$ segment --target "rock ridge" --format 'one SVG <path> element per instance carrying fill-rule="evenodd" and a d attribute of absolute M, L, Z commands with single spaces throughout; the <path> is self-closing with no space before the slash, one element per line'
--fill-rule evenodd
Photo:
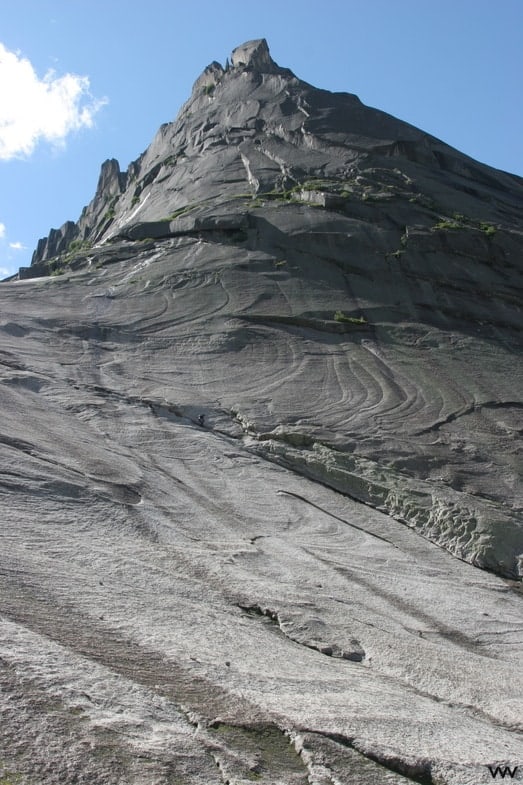
<path fill-rule="evenodd" d="M 373 158 L 376 166 L 390 168 L 391 159 L 404 166 L 406 178 L 419 176 L 419 167 L 430 167 L 445 178 L 452 174 L 461 193 L 474 190 L 465 183 L 471 181 L 484 202 L 483 217 L 486 222 L 493 213 L 489 189 L 494 188 L 500 208 L 502 195 L 511 194 L 521 179 L 481 165 L 410 125 L 384 113 L 364 106 L 356 96 L 319 90 L 298 79 L 289 69 L 279 67 L 271 58 L 266 39 L 253 40 L 236 48 L 225 68 L 214 60 L 195 82 L 191 96 L 174 122 L 163 124 L 150 147 L 122 173 L 115 158 L 103 163 L 94 198 L 74 225 L 71 220 L 39 242 L 31 260 L 37 274 L 41 274 L 42 264 L 64 256 L 72 246 L 110 242 L 121 230 L 138 222 L 155 222 L 197 206 L 211 212 L 221 203 L 233 212 L 236 206 L 230 202 L 244 194 L 254 199 L 261 194 L 303 190 L 301 198 L 327 207 L 344 206 L 343 194 L 351 193 Z M 337 194 L 319 186 L 330 179 L 341 183 Z M 319 181 L 316 190 L 311 185 L 311 178 Z M 23 271 L 23 277 L 31 277 L 31 269 Z M 191 175 L 196 166 L 199 173 L 196 179 Z"/>

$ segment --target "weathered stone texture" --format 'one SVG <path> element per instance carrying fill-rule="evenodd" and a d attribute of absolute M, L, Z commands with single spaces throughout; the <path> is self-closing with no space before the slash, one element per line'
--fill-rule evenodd
<path fill-rule="evenodd" d="M 523 280 L 521 178 L 484 166 L 412 126 L 362 104 L 356 96 L 317 90 L 275 63 L 261 39 L 236 48 L 229 68 L 213 63 L 202 74 L 176 120 L 161 127 L 148 150 L 123 173 L 114 159 L 104 162 L 95 196 L 76 224 L 69 222 L 39 243 L 32 266 L 0 288 L 0 486 L 2 546 L 0 552 L 0 783 L 119 785 L 244 785 L 364 785 L 418 783 L 473 785 L 492 779 L 486 765 L 519 766 L 514 782 L 523 776 L 522 713 L 522 485 L 523 381 L 521 367 Z"/>

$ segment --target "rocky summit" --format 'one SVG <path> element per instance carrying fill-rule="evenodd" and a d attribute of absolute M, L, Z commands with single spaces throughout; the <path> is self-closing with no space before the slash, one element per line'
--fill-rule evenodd
<path fill-rule="evenodd" d="M 523 646 L 522 338 L 523 268 L 523 179 L 481 164 L 417 128 L 361 103 L 355 95 L 318 90 L 274 62 L 264 39 L 238 46 L 224 66 L 214 61 L 203 71 L 176 120 L 161 127 L 149 148 L 123 172 L 115 159 L 103 163 L 96 193 L 81 215 L 39 241 L 30 266 L 0 287 L 1 494 L 0 783 L 88 783 L 92 785 L 382 785 L 477 785 L 497 777 L 523 782 Z"/>

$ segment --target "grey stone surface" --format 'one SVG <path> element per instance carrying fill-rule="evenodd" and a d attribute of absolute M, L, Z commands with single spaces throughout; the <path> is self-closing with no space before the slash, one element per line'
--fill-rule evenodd
<path fill-rule="evenodd" d="M 490 781 L 489 764 L 523 768 L 521 555 L 523 551 L 521 469 L 522 181 L 482 165 L 417 129 L 363 104 L 354 96 L 317 90 L 273 62 L 263 39 L 236 48 L 230 66 L 208 65 L 175 122 L 162 126 L 148 150 L 122 174 L 116 160 L 104 162 L 95 196 L 79 218 L 39 242 L 31 268 L 0 288 L 0 494 L 2 514 L 0 561 L 0 782 L 163 785 L 261 782 L 267 785 L 338 785 L 412 782 L 469 785 Z"/>

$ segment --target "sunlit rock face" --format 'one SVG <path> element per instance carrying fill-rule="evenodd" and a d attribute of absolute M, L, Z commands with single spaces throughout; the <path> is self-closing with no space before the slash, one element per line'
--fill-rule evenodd
<path fill-rule="evenodd" d="M 522 493 L 521 488 L 522 179 L 478 163 L 421 131 L 362 103 L 353 95 L 316 90 L 273 61 L 264 39 L 238 46 L 225 66 L 213 61 L 200 76 L 175 122 L 163 125 L 147 151 L 123 173 L 114 158 L 103 164 L 96 194 L 76 223 L 69 221 L 38 243 L 31 266 L 0 288 L 1 480 L 2 500 L 0 776 L 25 784 L 86 781 L 91 784 L 262 783 L 269 785 L 423 782 L 475 785 L 492 779 L 488 765 L 523 769 L 521 630 Z"/>

